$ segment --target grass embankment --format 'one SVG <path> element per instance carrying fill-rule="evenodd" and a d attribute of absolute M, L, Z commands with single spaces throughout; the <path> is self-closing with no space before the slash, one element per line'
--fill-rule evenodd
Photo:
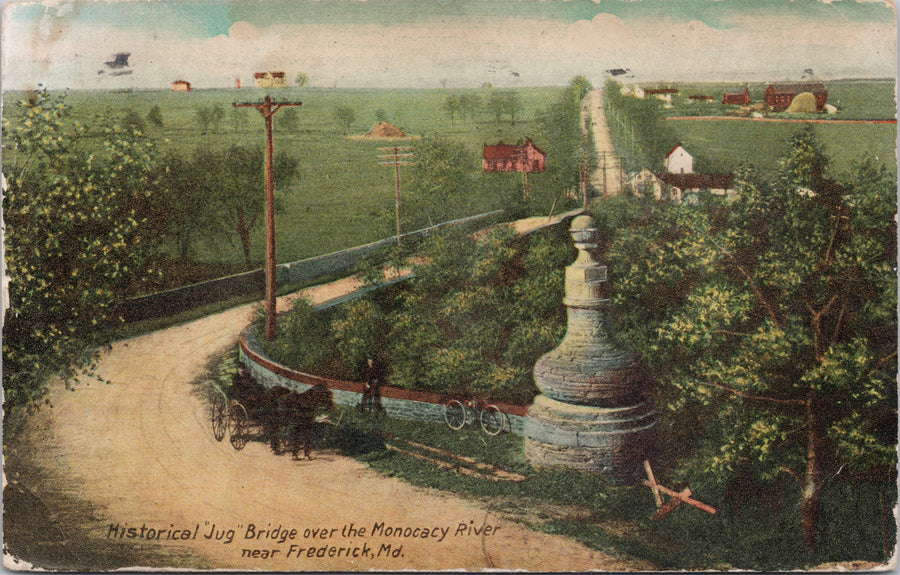
<path fill-rule="evenodd" d="M 716 507 L 720 513 L 713 515 L 684 504 L 663 520 L 650 520 L 657 511 L 651 491 L 645 486 L 612 486 L 595 474 L 566 470 L 533 468 L 524 459 L 523 438 L 511 434 L 489 437 L 475 425 L 456 432 L 441 424 L 402 421 L 343 407 L 332 419 L 337 425 L 324 427 L 316 446 L 321 449 L 337 449 L 388 476 L 398 477 L 418 486 L 439 489 L 471 497 L 496 514 L 539 530 L 571 537 L 592 548 L 621 558 L 648 561 L 661 570 L 713 570 L 736 569 L 773 570 L 808 568 L 828 562 L 858 560 L 875 562 L 886 560 L 880 544 L 884 525 L 878 486 L 832 481 L 824 496 L 822 540 L 818 554 L 807 553 L 800 538 L 798 510 L 792 492 L 776 507 L 764 503 L 772 499 L 756 493 L 739 506 L 725 502 L 722 490 L 704 486 L 704 479 L 691 486 L 697 499 Z M 865 529 L 849 528 L 846 517 L 867 517 Z M 679 490 L 685 486 L 667 484 L 666 470 L 658 469 L 656 481 Z M 461 457 L 490 466 L 482 473 L 468 473 L 475 466 Z M 512 473 L 513 479 L 499 481 L 492 468 Z"/>

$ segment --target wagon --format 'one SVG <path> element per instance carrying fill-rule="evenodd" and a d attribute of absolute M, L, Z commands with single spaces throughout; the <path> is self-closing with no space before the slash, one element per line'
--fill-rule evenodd
<path fill-rule="evenodd" d="M 235 378 L 234 392 L 231 397 L 215 385 L 210 405 L 210 416 L 214 438 L 221 442 L 227 434 L 232 447 L 237 450 L 243 449 L 252 437 L 268 436 L 274 453 L 280 453 L 280 437 L 282 428 L 289 427 L 294 457 L 298 455 L 302 435 L 305 439 L 304 454 L 310 457 L 312 427 L 319 409 L 334 409 L 332 393 L 325 385 L 317 385 L 303 392 L 295 392 L 282 387 L 276 387 L 268 390 L 258 385 L 248 376 L 242 375 Z"/>

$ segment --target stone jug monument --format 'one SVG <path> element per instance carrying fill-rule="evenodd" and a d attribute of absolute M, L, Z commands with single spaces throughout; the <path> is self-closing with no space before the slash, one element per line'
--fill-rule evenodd
<path fill-rule="evenodd" d="M 530 408 L 524 427 L 526 458 L 535 466 L 563 466 L 586 471 L 596 471 L 614 483 L 633 483 L 643 478 L 643 460 L 651 457 L 657 446 L 657 417 L 652 398 L 654 377 L 639 356 L 617 335 L 611 318 L 606 266 L 597 260 L 599 230 L 590 216 L 578 216 L 573 220 L 570 231 L 578 252 L 576 260 L 566 268 L 564 301 L 568 315 L 567 334 L 560 345 L 540 358 L 534 368 L 535 382 L 541 391 Z"/>

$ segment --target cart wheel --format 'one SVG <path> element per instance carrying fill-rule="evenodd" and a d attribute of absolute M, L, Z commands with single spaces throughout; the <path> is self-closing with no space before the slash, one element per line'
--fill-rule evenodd
<path fill-rule="evenodd" d="M 452 430 L 459 430 L 466 424 L 466 407 L 459 401 L 454 399 L 447 402 L 444 406 L 444 417 L 447 424 Z"/>
<path fill-rule="evenodd" d="M 499 434 L 506 427 L 506 415 L 495 405 L 490 404 L 484 407 L 481 413 L 480 419 L 483 430 L 489 435 L 494 436 Z"/>
<path fill-rule="evenodd" d="M 248 442 L 249 423 L 249 419 L 246 412 L 243 407 L 237 404 L 234 409 L 232 415 L 232 427 L 230 439 L 230 443 L 235 450 L 240 450 L 244 448 Z"/>
<path fill-rule="evenodd" d="M 210 407 L 211 413 L 211 420 L 214 437 L 217 441 L 222 441 L 226 434 L 228 429 L 227 405 L 225 399 L 221 397 L 217 397 L 212 400 Z"/>

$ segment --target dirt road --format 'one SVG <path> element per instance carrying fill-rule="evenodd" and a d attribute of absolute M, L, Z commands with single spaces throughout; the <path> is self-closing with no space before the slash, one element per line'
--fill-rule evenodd
<path fill-rule="evenodd" d="M 294 461 L 288 456 L 275 456 L 262 443 L 252 442 L 241 452 L 213 438 L 204 404 L 192 394 L 193 384 L 211 358 L 231 347 L 252 316 L 252 306 L 244 306 L 201 320 L 117 343 L 102 356 L 99 373 L 113 383 L 107 385 L 93 382 L 72 393 L 55 384 L 50 395 L 54 407 L 42 409 L 26 433 L 46 472 L 65 478 L 63 487 L 98 510 L 89 527 L 94 537 L 108 545 L 135 546 L 155 544 L 170 552 L 167 567 L 187 567 L 199 564 L 231 570 L 305 570 L 434 569 L 623 570 L 646 569 L 651 566 L 620 561 L 563 538 L 537 533 L 517 524 L 501 520 L 477 504 L 456 496 L 422 489 L 376 473 L 355 460 L 325 451 L 312 461 Z M 355 280 L 343 280 L 301 292 L 316 303 L 347 293 L 356 286 Z M 181 555 L 201 558 L 198 563 L 182 562 Z"/>
<path fill-rule="evenodd" d="M 623 184 L 623 179 L 621 163 L 614 150 L 608 125 L 603 106 L 603 90 L 593 89 L 585 98 L 583 106 L 583 115 L 589 122 L 598 156 L 598 165 L 596 169 L 590 176 L 590 183 L 599 193 L 602 198 L 618 194 Z"/>

